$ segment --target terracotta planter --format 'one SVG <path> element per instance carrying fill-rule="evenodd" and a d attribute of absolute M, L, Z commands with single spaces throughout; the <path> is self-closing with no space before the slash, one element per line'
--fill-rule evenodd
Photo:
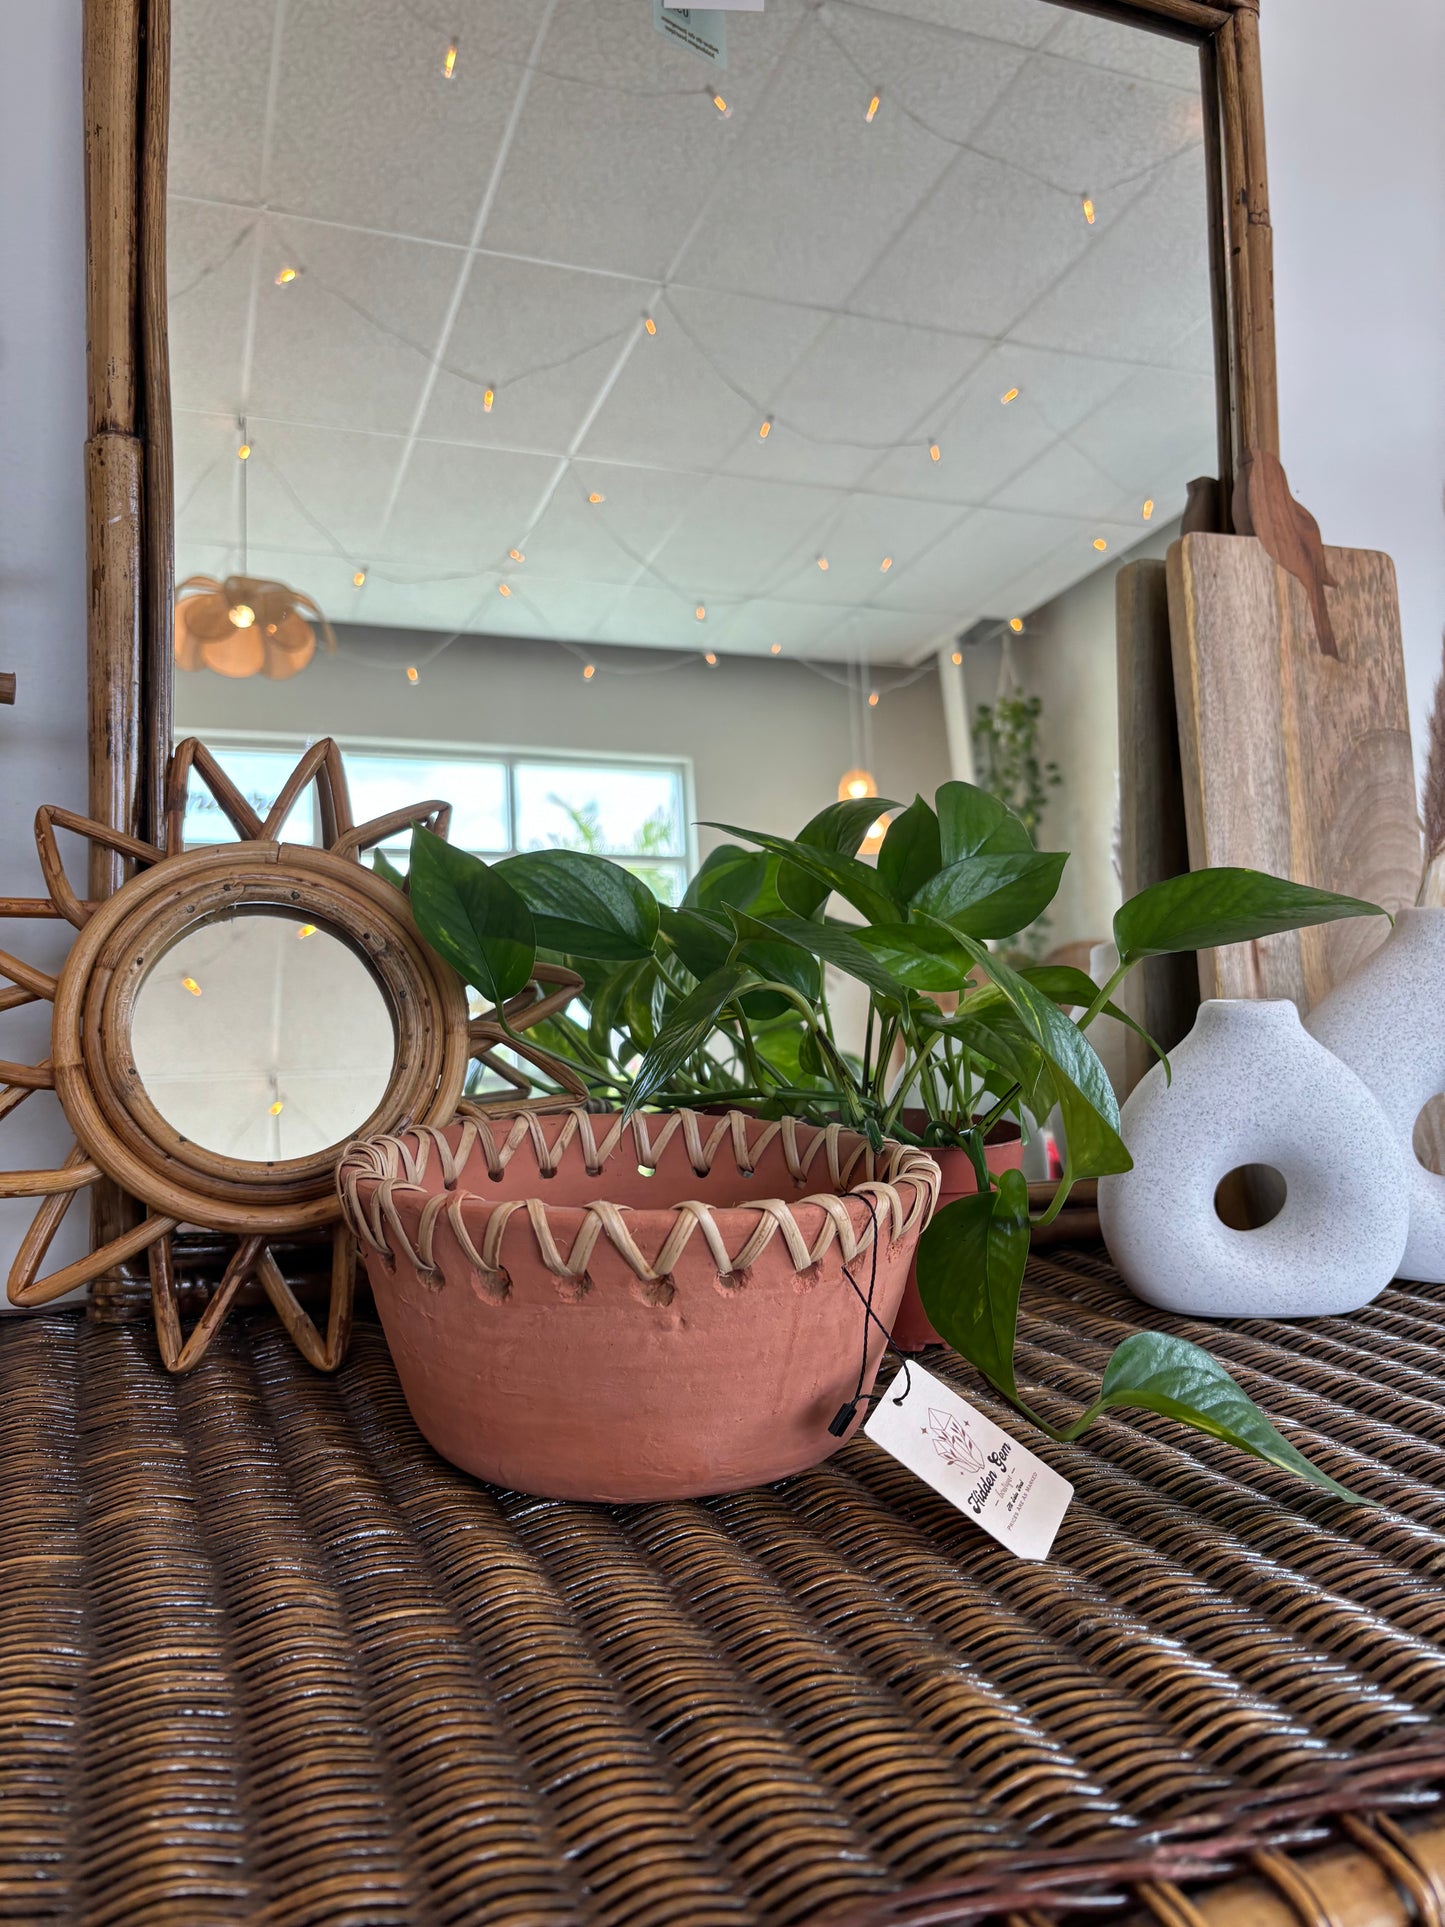
<path fill-rule="evenodd" d="M 552 1114 L 476 1114 L 445 1127 L 374 1139 L 349 1148 L 338 1173 L 346 1217 L 356 1231 L 406 1398 L 419 1427 L 442 1455 L 488 1481 L 541 1495 L 599 1501 L 651 1500 L 726 1492 L 777 1479 L 819 1462 L 842 1444 L 827 1427 L 856 1390 L 865 1344 L 869 1385 L 884 1341 L 843 1272 L 845 1262 L 865 1294 L 872 1266 L 871 1198 L 880 1234 L 873 1307 L 883 1330 L 891 1324 L 939 1178 L 929 1154 L 891 1143 L 876 1158 L 860 1136 L 832 1127 L 681 1112 L 632 1120 L 574 1110 Z"/>
<path fill-rule="evenodd" d="M 943 1341 L 926 1314 L 918 1289 L 915 1265 L 910 1265 L 901 1304 L 892 1329 L 893 1342 L 902 1350 L 910 1351 Z M 935 1211 L 962 1197 L 976 1195 L 977 1185 L 973 1164 L 967 1153 L 961 1149 L 932 1147 L 926 1152 L 939 1166 L 941 1182 Z M 1020 1131 L 1015 1123 L 1001 1123 L 991 1133 L 985 1148 L 986 1167 L 994 1173 L 1021 1168 L 1023 1145 Z M 905 1121 L 910 1129 L 921 1135 L 926 1118 L 924 1112 L 905 1112 Z"/>

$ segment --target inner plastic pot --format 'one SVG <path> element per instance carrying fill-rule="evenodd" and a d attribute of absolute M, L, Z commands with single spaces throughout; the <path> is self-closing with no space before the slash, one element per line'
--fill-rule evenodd
<path fill-rule="evenodd" d="M 876 1157 L 857 1134 L 798 1122 L 674 1113 L 632 1119 L 569 1113 L 490 1115 L 351 1147 L 338 1174 L 348 1218 L 356 1230 L 406 1399 L 421 1430 L 445 1457 L 492 1482 L 547 1496 L 609 1501 L 655 1499 L 735 1491 L 818 1464 L 844 1441 L 827 1430 L 841 1408 L 871 1384 L 938 1178 L 928 1154 L 892 1144 Z M 875 1272 L 871 1219 L 880 1226 Z M 877 1323 L 864 1314 L 870 1286 Z"/>

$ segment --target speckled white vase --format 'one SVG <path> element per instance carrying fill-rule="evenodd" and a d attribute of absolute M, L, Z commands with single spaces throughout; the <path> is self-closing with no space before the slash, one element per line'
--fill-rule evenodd
<path fill-rule="evenodd" d="M 1359 1078 L 1305 1031 L 1290 1001 L 1206 1000 L 1190 1033 L 1171 1055 L 1173 1084 L 1156 1064 L 1122 1108 L 1122 1136 L 1134 1159 L 1134 1170 L 1099 1181 L 1102 1232 L 1117 1268 L 1136 1296 L 1172 1312 L 1215 1317 L 1304 1317 L 1346 1313 L 1367 1304 L 1395 1277 L 1409 1230 L 1405 1156 L 1374 1098 Z M 1286 1181 L 1286 1201 L 1276 1217 L 1259 1229 L 1239 1231 L 1221 1221 L 1213 1202 L 1221 1178 L 1250 1163 L 1274 1167 Z"/>
<path fill-rule="evenodd" d="M 1445 1179 L 1423 1166 L 1413 1152 L 1413 1131 L 1422 1107 L 1445 1088 L 1445 908 L 1403 908 L 1387 941 L 1308 1015 L 1305 1027 L 1369 1087 L 1401 1148 L 1407 1173 L 1410 1224 L 1400 1275 L 1419 1282 L 1445 1283 Z"/>

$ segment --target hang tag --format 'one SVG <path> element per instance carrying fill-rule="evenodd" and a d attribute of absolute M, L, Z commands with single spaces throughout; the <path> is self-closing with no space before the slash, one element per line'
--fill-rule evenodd
<path fill-rule="evenodd" d="M 863 1427 L 865 1434 L 1018 1557 L 1036 1561 L 1046 1558 L 1074 1492 L 1071 1484 L 949 1388 L 915 1364 L 897 1374 Z"/>
<path fill-rule="evenodd" d="M 721 9 L 665 6 L 664 0 L 653 0 L 654 29 L 684 46 L 715 66 L 726 69 L 726 23 Z"/>

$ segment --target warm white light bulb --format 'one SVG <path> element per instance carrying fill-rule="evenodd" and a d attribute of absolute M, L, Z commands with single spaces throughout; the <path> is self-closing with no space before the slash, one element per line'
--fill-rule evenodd
<path fill-rule="evenodd" d="M 444 58 L 443 69 L 444 77 L 450 79 L 454 76 L 458 52 L 458 43 L 454 40 L 449 43 Z"/>
<path fill-rule="evenodd" d="M 695 619 L 700 622 L 705 620 L 706 616 L 706 610 L 705 605 L 700 604 L 695 607 Z"/>
<path fill-rule="evenodd" d="M 247 629 L 254 625 L 256 619 L 255 612 L 248 604 L 238 603 L 229 609 L 228 614 L 229 620 L 236 629 Z"/>
<path fill-rule="evenodd" d="M 523 563 L 525 560 L 525 555 L 518 548 L 513 548 L 508 551 L 509 558 L 518 563 Z"/>
<path fill-rule="evenodd" d="M 279 286 L 288 285 L 298 277 L 299 269 L 288 265 L 282 267 L 275 276 L 275 284 Z"/>
<path fill-rule="evenodd" d="M 416 666 L 408 666 L 405 672 L 408 682 L 415 685 L 419 679 L 419 672 Z"/>
<path fill-rule="evenodd" d="M 483 398 L 483 405 L 484 413 L 492 413 L 495 397 L 495 392 L 493 387 L 489 385 L 484 389 Z"/>
<path fill-rule="evenodd" d="M 875 90 L 869 101 L 865 115 L 865 122 L 871 124 L 875 118 L 879 109 L 881 101 L 881 92 Z"/>
<path fill-rule="evenodd" d="M 363 568 L 358 568 L 353 574 L 352 580 L 355 587 L 359 588 L 363 586 L 367 578 L 367 571 Z"/>
<path fill-rule="evenodd" d="M 298 940 L 302 940 L 316 934 L 317 928 L 314 924 L 305 923 L 299 926 L 297 933 Z"/>
<path fill-rule="evenodd" d="M 1146 499 L 1143 504 L 1141 512 L 1143 520 L 1147 521 L 1151 519 L 1154 512 L 1155 504 L 1153 499 Z"/>
<path fill-rule="evenodd" d="M 708 666 L 716 666 L 718 658 L 714 652 L 706 652 L 704 659 Z"/>
<path fill-rule="evenodd" d="M 1023 620 L 1020 617 L 1016 616 L 1009 619 L 1009 628 L 1014 634 L 1022 633 L 1024 626 Z"/>
<path fill-rule="evenodd" d="M 1106 539 L 1102 537 L 1096 537 L 1093 541 L 1093 546 L 1096 551 L 1103 553 L 1107 551 L 1108 543 Z"/>
<path fill-rule="evenodd" d="M 941 449 L 939 444 L 935 441 L 930 444 L 929 449 L 930 458 L 934 463 L 938 463 L 941 459 Z"/>
<path fill-rule="evenodd" d="M 766 441 L 771 433 L 773 423 L 771 417 L 765 417 L 758 430 L 758 436 L 760 440 Z"/>
<path fill-rule="evenodd" d="M 200 997 L 202 993 L 201 987 L 193 977 L 188 976 L 181 979 L 182 986 L 194 997 Z"/>
<path fill-rule="evenodd" d="M 250 443 L 244 441 L 237 447 L 237 459 L 244 462 L 249 459 L 252 451 Z"/>
<path fill-rule="evenodd" d="M 589 504 L 595 506 L 605 502 L 605 497 L 601 492 L 590 492 L 587 498 Z"/>
<path fill-rule="evenodd" d="M 868 707 L 876 707 L 879 702 L 879 692 L 873 691 L 868 694 Z"/>
<path fill-rule="evenodd" d="M 886 555 L 879 564 L 880 572 L 886 573 L 891 569 L 893 562 L 891 555 Z"/>
<path fill-rule="evenodd" d="M 644 326 L 646 333 L 650 336 L 655 336 L 657 332 L 657 326 L 655 320 L 651 315 L 644 316 Z"/>
<path fill-rule="evenodd" d="M 770 653 L 775 656 L 780 655 L 782 648 L 782 644 L 774 642 L 770 647 Z"/>
<path fill-rule="evenodd" d="M 595 665 L 588 663 L 583 670 L 583 675 L 584 679 L 589 680 L 593 679 L 596 672 Z"/>
<path fill-rule="evenodd" d="M 1018 387 L 1011 387 L 1000 396 L 1001 405 L 1008 405 L 1018 398 L 1020 391 Z"/>
<path fill-rule="evenodd" d="M 952 652 L 951 659 L 952 663 L 956 666 L 961 666 L 963 659 L 961 651 L 956 650 Z"/>
<path fill-rule="evenodd" d="M 273 1117 L 279 1116 L 282 1113 L 284 1106 L 283 1100 L 278 1098 L 269 1106 L 269 1114 Z"/>
<path fill-rule="evenodd" d="M 870 795 L 870 789 L 866 780 L 860 776 L 854 776 L 846 784 L 848 798 L 852 800 L 858 800 Z"/>
<path fill-rule="evenodd" d="M 504 582 L 499 585 L 499 594 L 505 598 L 510 598 L 512 592 L 510 586 Z"/>
<path fill-rule="evenodd" d="M 711 96 L 713 105 L 723 118 L 731 118 L 731 108 L 725 99 L 719 93 L 715 93 Z"/>
<path fill-rule="evenodd" d="M 1096 217 L 1095 204 L 1089 196 L 1085 195 L 1082 200 L 1082 210 L 1087 224 L 1091 226 L 1095 224 Z"/>

